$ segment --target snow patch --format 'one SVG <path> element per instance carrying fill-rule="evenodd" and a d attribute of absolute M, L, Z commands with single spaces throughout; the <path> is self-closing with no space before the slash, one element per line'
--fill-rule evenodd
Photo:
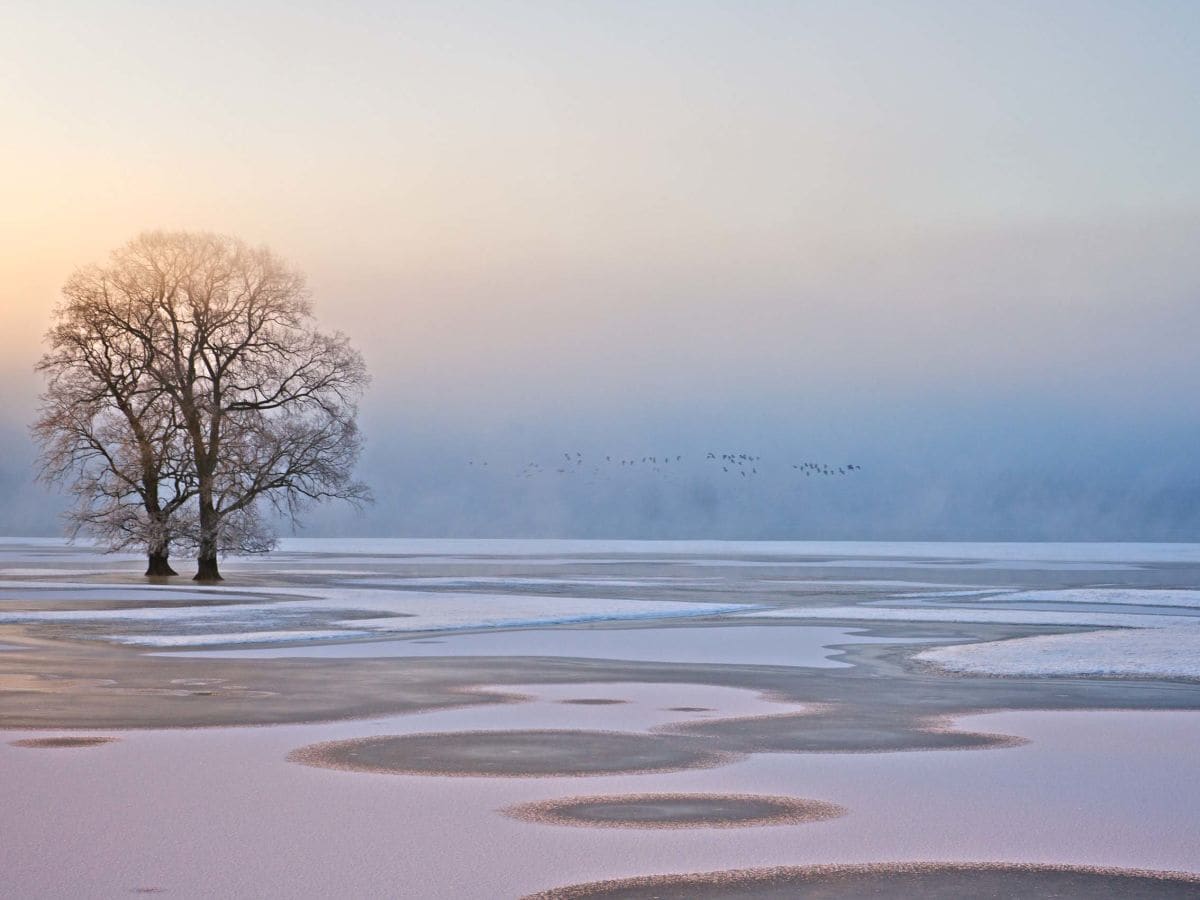
<path fill-rule="evenodd" d="M 1191 616 L 1147 615 L 1082 611 L 1046 611 L 1040 610 L 938 607 L 920 607 L 898 608 L 874 606 L 838 606 L 834 607 L 801 607 L 774 608 L 739 614 L 739 618 L 782 618 L 838 620 L 966 623 L 987 623 L 1020 625 L 1130 627 L 1165 627 L 1171 625 L 1197 625 L 1197 619 Z"/>
<path fill-rule="evenodd" d="M 922 651 L 914 657 L 953 672 L 976 674 L 1038 676 L 1132 676 L 1200 679 L 1200 627 L 1125 629 L 1069 634 L 1033 636 L 999 641 L 952 646 Z"/>
<path fill-rule="evenodd" d="M 304 630 L 275 630 L 227 633 L 223 634 L 212 633 L 193 635 L 110 635 L 105 638 L 118 643 L 137 646 L 160 647 L 213 646 L 227 644 L 271 643 L 301 641 L 340 640 L 366 636 L 369 632 Z"/>
<path fill-rule="evenodd" d="M 1000 597 L 988 597 L 990 601 L 1001 600 L 1007 603 L 1059 603 L 1183 608 L 1200 609 L 1200 590 L 1175 589 L 1088 588 L 1084 589 L 1032 590 L 1007 593 Z M 935 594 L 927 593 L 922 597 L 949 596 L 944 593 Z"/>
<path fill-rule="evenodd" d="M 258 635 L 244 641 L 307 640 L 299 631 L 281 631 L 278 626 L 291 623 L 349 629 L 323 635 L 347 638 L 371 634 L 543 625 L 612 620 L 634 620 L 717 615 L 756 609 L 755 605 L 567 597 L 555 595 L 492 594 L 460 592 L 405 591 L 340 588 L 275 588 L 268 592 L 217 587 L 210 590 L 219 597 L 224 592 L 283 598 L 269 603 L 212 603 L 204 605 L 97 610 L 49 610 L 0 612 L 0 623 L 135 622 L 156 630 L 147 634 L 114 635 L 113 639 L 123 643 L 150 646 L 196 646 L 238 642 L 237 634 Z M 178 633 L 179 629 L 218 628 L 213 634 Z M 231 631 L 230 626 L 246 625 L 246 631 Z"/>

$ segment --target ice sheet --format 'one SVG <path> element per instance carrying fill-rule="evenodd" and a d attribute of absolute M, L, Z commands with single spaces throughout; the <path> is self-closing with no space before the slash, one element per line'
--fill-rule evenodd
<path fill-rule="evenodd" d="M 691 556 L 824 556 L 854 558 L 905 558 L 1056 562 L 1099 562 L 1116 563 L 1185 562 L 1200 563 L 1200 543 L 1005 542 L 876 542 L 838 541 L 718 541 L 696 540 L 670 541 L 615 540 L 399 539 L 327 539 L 289 538 L 281 541 L 281 550 L 310 553 L 442 555 L 463 556 L 563 556 L 585 554 L 677 554 Z"/>
<path fill-rule="evenodd" d="M 414 656 L 545 656 L 592 658 L 690 664 L 731 664 L 835 668 L 849 665 L 834 659 L 841 652 L 831 649 L 832 645 L 863 643 L 895 643 L 901 640 L 866 636 L 846 629 L 816 626 L 717 626 L 674 628 L 593 629 L 515 630 L 501 632 L 446 635 L 433 644 L 409 640 L 360 642 L 246 650 L 213 650 L 170 655 L 217 658 L 317 657 L 328 658 Z"/>
<path fill-rule="evenodd" d="M 489 900 L 591 879 L 765 865 L 896 860 L 1006 860 L 1200 870 L 1196 849 L 1200 792 L 1194 749 L 1200 741 L 1200 713 L 1011 713 L 963 719 L 963 728 L 1019 734 L 1032 739 L 1026 746 L 989 751 L 870 754 L 765 754 L 713 769 L 649 775 L 530 779 L 462 779 L 336 772 L 287 763 L 286 752 L 309 743 L 384 734 L 486 728 L 569 727 L 638 731 L 662 720 L 665 706 L 715 706 L 724 716 L 784 711 L 727 689 L 673 685 L 574 685 L 569 690 L 522 687 L 536 702 L 335 724 L 189 731 L 106 732 L 120 741 L 85 750 L 28 750 L 0 744 L 6 791 L 0 810 L 0 832 L 6 835 L 4 885 L 14 896 L 128 896 L 131 891 L 157 889 L 171 897 L 266 896 L 421 896 Z M 655 832 L 540 826 L 504 818 L 497 810 L 518 803 L 585 794 L 643 793 L 652 791 L 763 793 L 824 799 L 848 807 L 848 816 L 824 822 L 768 828 Z M 558 702 L 573 696 L 629 699 L 625 704 L 586 708 Z M 6 739 L 46 736 L 47 732 L 10 732 Z"/>
<path fill-rule="evenodd" d="M 1200 590 L 1090 588 L 1019 591 L 973 600 L 958 592 L 932 592 L 904 599 L 954 600 L 971 606 L 917 606 L 900 608 L 874 605 L 769 610 L 750 613 L 745 617 L 793 616 L 808 619 L 865 620 L 1021 624 L 1067 626 L 1103 626 L 1106 630 L 1070 634 L 1037 636 L 953 646 L 922 651 L 916 658 L 950 671 L 979 674 L 1045 676 L 1107 676 L 1200 678 L 1200 621 L 1196 617 L 1166 614 L 1112 613 L 1069 609 L 1072 604 L 1111 605 L 1168 609 L 1200 609 Z M 985 605 L 996 601 L 1065 606 L 1059 610 L 1033 610 Z"/>
<path fill-rule="evenodd" d="M 368 632 L 391 633 L 614 620 L 632 620 L 714 615 L 756 608 L 748 604 L 653 601 L 496 593 L 397 591 L 316 586 L 309 588 L 275 588 L 265 592 L 245 588 L 227 589 L 229 594 L 282 598 L 269 602 L 95 610 L 0 611 L 0 623 L 135 622 L 163 627 L 151 633 L 109 635 L 121 643 L 160 647 L 247 642 L 237 635 L 252 633 L 276 635 L 270 640 L 288 640 L 287 633 L 277 626 L 291 622 L 339 627 L 347 639 Z M 206 642 L 194 629 L 205 628 L 217 638 Z M 213 587 L 210 594 L 219 597 L 226 589 Z"/>

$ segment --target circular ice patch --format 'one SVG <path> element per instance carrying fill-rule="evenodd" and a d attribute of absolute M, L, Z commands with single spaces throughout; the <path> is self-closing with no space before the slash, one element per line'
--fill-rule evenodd
<path fill-rule="evenodd" d="M 526 821 L 549 824 L 576 826 L 644 828 L 719 828 L 792 824 L 824 820 L 844 815 L 845 809 L 834 804 L 809 799 L 762 795 L 659 793 L 655 794 L 573 797 L 518 805 L 502 811 L 508 816 Z"/>
<path fill-rule="evenodd" d="M 678 736 L 596 731 L 556 730 L 514 730 L 434 733 L 376 737 L 316 744 L 294 750 L 288 757 L 293 762 L 320 767 L 366 772 L 456 776 L 513 776 L 517 777 L 576 776 L 654 772 L 711 767 L 732 761 L 733 755 L 706 749 L 694 739 Z"/>

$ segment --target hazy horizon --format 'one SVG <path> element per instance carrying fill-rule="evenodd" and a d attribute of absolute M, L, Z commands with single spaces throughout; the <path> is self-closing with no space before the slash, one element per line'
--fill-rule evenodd
<path fill-rule="evenodd" d="M 54 535 L 62 500 L 31 482 L 33 449 L 26 434 L 41 383 L 32 370 L 62 282 L 146 228 L 209 229 L 270 245 L 308 275 L 320 324 L 349 333 L 375 377 L 361 411 L 367 446 L 360 470 L 379 501 L 362 513 L 330 507 L 307 516 L 305 535 L 1072 540 L 1199 540 L 1200 325 L 1200 119 L 1193 102 L 1200 7 L 1185 3 L 711 3 L 514 5 L 217 3 L 200 9 L 66 3 L 57 16 L 21 1 L 0 12 L 0 110 L 7 132 L 0 177 L 0 534 Z M 522 466 L 566 454 L 685 457 L 672 477 L 622 474 L 592 485 L 575 476 L 521 478 Z M 708 451 L 760 454 L 766 464 L 754 479 L 729 479 L 703 463 Z M 850 477 L 798 479 L 789 465 L 799 460 L 862 464 Z"/>

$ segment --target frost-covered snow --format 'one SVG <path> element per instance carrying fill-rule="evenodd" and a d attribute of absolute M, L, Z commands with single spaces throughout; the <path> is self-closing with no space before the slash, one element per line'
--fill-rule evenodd
<path fill-rule="evenodd" d="M 923 651 L 915 657 L 950 671 L 977 674 L 1043 676 L 1131 676 L 1200 678 L 1200 617 L 1149 611 L 1159 609 L 1182 611 L 1200 609 L 1200 590 L 1120 588 L 1105 587 L 995 592 L 939 591 L 897 596 L 893 602 L 917 603 L 905 606 L 869 605 L 806 608 L 778 608 L 741 614 L 743 618 L 795 618 L 829 620 L 1016 624 L 1026 625 L 1102 627 L 1106 630 L 1026 637 L 951 646 Z M 1080 605 L 1139 607 L 1147 612 L 1106 612 L 1076 608 Z M 1038 604 L 1049 609 L 1024 609 L 1016 604 Z"/>
<path fill-rule="evenodd" d="M 961 590 L 923 591 L 917 594 L 904 595 L 904 599 L 913 599 L 966 598 L 998 593 L 1002 589 L 996 588 L 975 588 L 977 589 Z"/>
<path fill-rule="evenodd" d="M 184 635 L 110 635 L 105 638 L 118 643 L 140 646 L 161 647 L 211 646 L 230 644 L 248 644 L 328 640 L 342 640 L 366 636 L 370 632 L 357 632 L 345 630 L 289 630 L 276 631 L 257 631 Z"/>
<path fill-rule="evenodd" d="M 186 583 L 175 586 L 163 586 L 142 584 L 112 585 L 63 581 L 0 581 L 0 600 L 33 604 L 48 602 L 80 602 L 93 603 L 116 602 L 210 602 L 220 600 L 232 600 L 237 598 L 214 588 L 198 588 Z M 251 591 L 238 589 L 237 594 L 244 596 L 250 595 Z"/>
<path fill-rule="evenodd" d="M 1030 590 L 1006 593 L 1000 596 L 988 597 L 988 601 L 1002 600 L 1008 603 L 1016 603 L 1118 605 L 1152 607 L 1170 607 L 1200 609 L 1200 590 L 1176 589 L 1082 588 L 1084 589 Z M 921 597 L 950 596 L 946 593 L 923 593 Z"/>
<path fill-rule="evenodd" d="M 1045 635 L 946 647 L 924 651 L 916 655 L 917 659 L 933 663 L 946 670 L 964 673 L 1004 675 L 1125 676 L 1200 678 L 1200 627 L 1124 629 L 1086 632 L 1077 634 Z"/>
<path fill-rule="evenodd" d="M 835 620 L 1011 624 L 1018 625 L 1129 627 L 1164 627 L 1170 625 L 1196 625 L 1196 616 L 1146 615 L 1063 610 L 1065 611 L 943 607 L 902 607 L 852 606 L 777 608 L 741 613 L 740 618 L 789 618 Z"/>
<path fill-rule="evenodd" d="M 446 585 L 461 586 L 505 586 L 548 585 L 568 587 L 578 586 L 617 587 L 662 587 L 677 584 L 688 585 L 713 583 L 709 581 L 682 580 L 670 578 L 644 579 L 565 578 L 510 576 L 456 576 L 410 577 L 379 573 L 372 577 L 358 577 L 348 580 L 352 584 L 378 584 L 383 578 L 401 588 L 416 587 L 433 587 Z"/>
<path fill-rule="evenodd" d="M 323 636 L 348 638 L 367 633 L 388 633 L 568 623 L 605 620 L 631 620 L 710 615 L 754 609 L 750 604 L 723 604 L 491 593 L 396 591 L 315 586 L 311 588 L 276 588 L 266 592 L 237 587 L 236 594 L 269 597 L 304 597 L 254 603 L 211 603 L 199 605 L 91 610 L 40 610 L 0 612 L 0 623 L 131 622 L 162 628 L 151 634 L 117 634 L 109 637 L 122 643 L 160 647 L 209 645 L 256 640 L 312 639 L 310 634 L 280 630 L 277 626 L 290 622 L 318 623 L 346 630 Z M 193 633 L 196 628 L 217 629 L 217 633 L 206 635 Z M 229 625 L 246 624 L 246 631 L 231 631 Z M 212 588 L 214 596 L 236 589 Z M 235 636 L 252 633 L 260 636 L 254 640 Z M 185 634 L 174 633 L 181 628 L 191 629 Z"/>
<path fill-rule="evenodd" d="M 172 655 L 200 658 L 246 659 L 291 657 L 296 658 L 351 658 L 471 656 L 542 656 L 634 660 L 684 664 L 728 664 L 838 668 L 850 665 L 835 658 L 841 652 L 831 648 L 836 645 L 906 643 L 912 640 L 867 636 L 856 630 L 829 626 L 743 625 L 732 626 L 681 627 L 633 627 L 530 629 L 444 634 L 434 641 L 406 639 L 277 646 L 254 649 L 195 650 Z"/>
<path fill-rule="evenodd" d="M 8 584 L 8 578 L 27 578 L 72 576 L 74 577 L 104 574 L 103 570 L 72 569 L 47 567 L 43 568 L 35 567 L 22 567 L 0 566 L 0 576 L 4 576 L 4 580 L 0 580 L 0 585 Z"/>
<path fill-rule="evenodd" d="M 1021 570 L 1113 570 L 1200 561 L 1200 544 L 1019 544 L 1015 543 L 290 539 L 270 556 L 229 560 L 226 567 L 253 585 L 201 588 L 184 582 L 173 586 L 80 582 L 79 576 L 140 571 L 145 560 L 135 556 L 104 556 L 85 544 L 69 545 L 58 539 L 0 539 L 0 622 L 92 625 L 85 632 L 112 631 L 111 640 L 160 648 L 341 639 L 404 633 L 725 614 L 861 622 L 957 622 L 1109 629 L 1103 632 L 1017 639 L 1015 656 L 1000 658 L 996 643 L 943 649 L 939 663 L 999 667 L 991 670 L 1060 673 L 1178 674 L 1181 653 L 1200 632 L 1200 590 L 1110 586 L 1066 589 L 1020 588 L 955 583 L 972 579 L 965 570 L 1003 570 L 978 576 L 990 582 L 1021 584 Z M 746 603 L 743 592 L 786 591 L 793 586 L 839 593 L 844 605 L 767 609 Z M 719 604 L 661 599 L 663 592 L 695 589 L 702 600 L 717 584 L 729 588 Z M 904 582 L 905 571 L 872 573 L 880 569 L 929 569 Z M 828 567 L 837 579 L 804 578 Z M 625 598 L 572 596 L 591 592 L 619 594 Z M 1079 579 L 1117 583 L 1122 575 Z M 288 586 L 263 588 L 282 574 Z M 88 609 L 120 602 L 130 609 Z M 1140 570 L 1135 584 L 1151 583 Z M 877 599 L 884 590 L 893 595 L 881 604 Z M 1037 647 L 1036 659 L 1020 648 Z M 73 607 L 55 611 L 39 604 Z"/>
<path fill-rule="evenodd" d="M 844 586 L 868 589 L 908 589 L 921 592 L 922 596 L 942 595 L 942 591 L 933 592 L 924 590 L 930 588 L 972 588 L 966 593 L 980 593 L 1006 590 L 1001 587 L 988 588 L 963 584 L 897 580 L 859 579 L 790 579 L 768 578 L 759 580 L 759 584 L 778 586 L 811 586 L 815 587 Z"/>

